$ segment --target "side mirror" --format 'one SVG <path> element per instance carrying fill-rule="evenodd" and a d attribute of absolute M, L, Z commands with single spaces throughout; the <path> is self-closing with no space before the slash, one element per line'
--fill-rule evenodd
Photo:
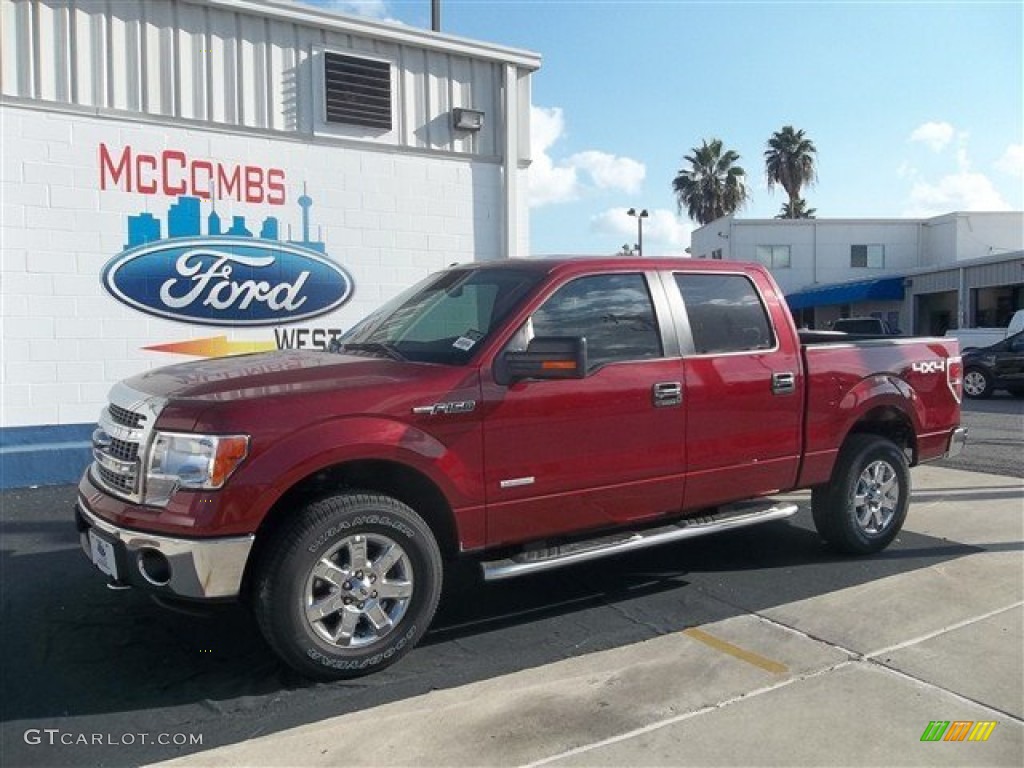
<path fill-rule="evenodd" d="M 560 337 L 551 336 L 532 338 L 526 351 L 509 351 L 504 354 L 507 377 L 510 381 L 526 379 L 580 379 L 585 377 L 587 372 L 587 358 L 586 339 L 582 337 Z"/>

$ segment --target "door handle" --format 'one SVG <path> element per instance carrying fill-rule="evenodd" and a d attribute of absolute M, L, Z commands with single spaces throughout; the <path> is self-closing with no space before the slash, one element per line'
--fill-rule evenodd
<path fill-rule="evenodd" d="M 793 394 L 796 389 L 796 375 L 792 372 L 781 372 L 772 374 L 772 381 L 771 385 L 773 394 L 780 395 Z"/>
<path fill-rule="evenodd" d="M 682 400 L 682 388 L 680 382 L 660 382 L 653 385 L 653 403 L 655 407 L 669 407 L 681 404 Z"/>

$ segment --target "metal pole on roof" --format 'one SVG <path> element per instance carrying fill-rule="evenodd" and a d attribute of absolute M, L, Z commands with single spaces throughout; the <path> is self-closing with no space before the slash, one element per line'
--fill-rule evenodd
<path fill-rule="evenodd" d="M 440 32 L 441 24 L 441 4 L 440 0 L 431 0 L 431 28 L 433 32 Z"/>
<path fill-rule="evenodd" d="M 643 257 L 643 236 L 642 232 L 643 226 L 643 219 L 649 216 L 648 211 L 645 209 L 638 211 L 634 208 L 630 208 L 627 212 L 628 216 L 637 218 L 638 233 L 637 248 L 638 256 Z"/>

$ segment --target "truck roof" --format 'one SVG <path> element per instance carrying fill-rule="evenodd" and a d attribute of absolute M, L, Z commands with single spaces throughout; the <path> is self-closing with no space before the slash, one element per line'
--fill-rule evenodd
<path fill-rule="evenodd" d="M 684 268 L 690 271 L 732 272 L 764 269 L 760 264 L 735 261 L 713 261 L 679 257 L 600 257 L 578 256 L 577 257 L 527 258 L 518 258 L 475 264 L 455 264 L 451 268 L 464 268 L 468 267 L 489 269 L 515 267 L 547 273 L 567 273 L 590 271 L 594 269 L 633 269 L 641 271 L 653 269 L 679 269 Z"/>

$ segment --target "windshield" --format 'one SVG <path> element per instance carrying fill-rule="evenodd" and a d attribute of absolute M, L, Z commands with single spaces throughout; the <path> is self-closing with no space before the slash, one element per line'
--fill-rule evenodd
<path fill-rule="evenodd" d="M 540 271 L 507 268 L 467 269 L 450 270 L 432 275 L 385 304 L 351 329 L 339 339 L 342 350 L 386 355 L 400 359 L 454 365 L 466 364 L 479 346 L 519 302 L 544 277 Z"/>

